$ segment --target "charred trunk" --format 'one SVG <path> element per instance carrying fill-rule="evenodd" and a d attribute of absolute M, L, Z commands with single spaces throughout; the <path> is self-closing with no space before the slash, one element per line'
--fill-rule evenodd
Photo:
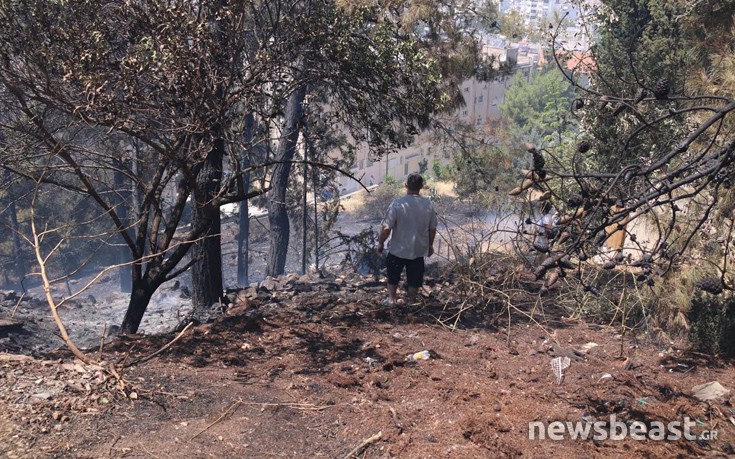
<path fill-rule="evenodd" d="M 133 290 L 131 293 L 127 310 L 121 326 L 120 334 L 132 334 L 137 333 L 139 327 L 148 305 L 157 287 L 152 285 L 145 279 L 141 279 L 133 282 Z"/>
<path fill-rule="evenodd" d="M 195 227 L 201 224 L 205 225 L 207 229 L 198 241 L 193 245 L 191 255 L 194 261 L 191 272 L 193 316 L 196 316 L 221 300 L 223 293 L 221 239 L 221 221 L 219 208 L 213 200 L 219 192 L 223 173 L 222 168 L 224 152 L 224 141 L 221 137 L 214 142 L 213 147 L 202 164 L 196 175 L 196 188 L 193 194 L 193 218 L 192 225 Z"/>
<path fill-rule="evenodd" d="M 249 203 L 246 199 L 240 203 L 239 212 L 239 223 L 237 261 L 237 283 L 246 287 L 249 283 L 249 232 L 250 228 L 249 221 Z M 252 113 L 245 117 L 245 123 L 243 135 L 246 146 L 241 159 L 241 167 L 244 171 L 249 168 L 251 164 L 250 158 L 255 128 L 255 119 Z M 244 172 L 241 178 L 243 190 L 247 194 L 250 188 L 250 172 Z"/>
<path fill-rule="evenodd" d="M 303 108 L 303 103 L 307 89 L 302 86 L 296 90 L 289 96 L 285 110 L 283 136 L 279 144 L 276 158 L 279 163 L 275 165 L 271 182 L 271 188 L 268 201 L 268 216 L 270 227 L 270 244 L 265 275 L 276 276 L 284 274 L 290 234 L 290 227 L 286 201 L 286 194 L 292 162 L 295 155 Z"/>
<path fill-rule="evenodd" d="M 8 208 L 10 218 L 10 222 L 13 233 L 13 242 L 14 264 L 14 272 L 18 285 L 22 285 L 22 282 L 25 277 L 27 272 L 26 263 L 22 249 L 22 245 L 19 231 L 20 231 L 15 204 L 12 200 Z"/>
<path fill-rule="evenodd" d="M 22 282 L 27 273 L 26 261 L 22 249 L 23 246 L 20 235 L 20 226 L 17 217 L 17 212 L 15 204 L 16 197 L 12 185 L 7 188 L 8 200 L 7 209 L 10 222 L 9 222 L 12 233 L 13 245 L 13 252 L 14 264 L 13 266 L 15 281 L 19 287 L 22 287 Z M 11 173 L 5 170 L 5 180 L 11 184 Z M 0 137 L 0 141 L 4 140 L 4 137 Z"/>

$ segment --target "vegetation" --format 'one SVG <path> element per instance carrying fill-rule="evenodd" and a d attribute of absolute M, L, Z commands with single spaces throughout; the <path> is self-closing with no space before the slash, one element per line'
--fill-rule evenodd
<path fill-rule="evenodd" d="M 735 357 L 735 343 L 733 339 L 735 335 L 735 299 L 731 296 L 724 298 L 715 298 L 705 293 L 700 293 L 692 299 L 691 307 L 688 313 L 688 318 L 690 326 L 690 338 L 695 348 L 703 352 L 722 355 L 730 358 Z"/>
<path fill-rule="evenodd" d="M 91 261 L 124 267 L 123 288 L 132 293 L 121 331 L 136 333 L 152 295 L 161 284 L 190 270 L 195 308 L 204 312 L 223 297 L 220 206 L 242 202 L 238 252 L 238 281 L 246 284 L 249 231 L 247 200 L 260 197 L 267 202 L 269 241 L 267 275 L 284 274 L 293 226 L 301 237 L 302 271 L 312 254 L 319 263 L 320 232 L 335 221 L 339 203 L 320 208 L 315 198 L 351 165 L 356 146 L 365 145 L 374 159 L 406 146 L 420 131 L 431 128 L 454 156 L 450 166 L 422 161 L 422 171 L 455 182 L 457 194 L 478 209 L 496 208 L 517 181 L 522 167 L 534 190 L 553 202 L 560 219 L 546 261 L 535 269 L 538 280 L 571 274 L 586 295 L 605 291 L 606 276 L 584 276 L 584 262 L 600 254 L 610 270 L 623 265 L 638 269 L 635 285 L 648 288 L 693 266 L 722 286 L 718 294 L 732 295 L 735 285 L 730 258 L 734 245 L 731 186 L 734 179 L 733 5 L 708 3 L 604 0 L 590 21 L 599 25 L 596 41 L 573 68 L 564 68 L 570 53 L 558 47 L 561 30 L 551 28 L 554 64 L 534 73 L 528 80 L 516 74 L 501 106 L 503 118 L 479 127 L 445 122 L 436 115 L 454 111 L 465 102 L 458 84 L 471 76 L 483 81 L 510 73 L 512 65 L 481 56 L 481 34 L 491 31 L 518 38 L 529 35 L 517 12 L 500 16 L 491 4 L 476 10 L 474 1 L 378 2 L 333 0 L 181 4 L 161 1 L 45 3 L 0 0 L 0 165 L 4 171 L 1 201 L 8 231 L 0 243 L 0 256 L 12 281 L 24 278 L 34 250 L 53 283 Z M 376 220 L 399 190 L 387 182 L 369 195 L 365 211 Z M 616 229 L 626 234 L 626 253 L 602 247 Z M 654 230 L 650 241 L 637 240 L 631 222 L 643 222 Z M 562 27 L 563 17 L 550 23 Z"/>
<path fill-rule="evenodd" d="M 583 275 L 583 262 L 602 255 L 601 266 L 608 270 L 624 266 L 634 270 L 635 283 L 645 288 L 639 295 L 656 295 L 650 288 L 670 278 L 677 280 L 671 288 L 660 290 L 668 295 L 683 288 L 679 273 L 696 269 L 701 273 L 716 271 L 714 278 L 701 279 L 697 286 L 718 284 L 717 293 L 731 294 L 731 265 L 727 260 L 732 250 L 732 219 L 729 210 L 733 157 L 733 103 L 731 81 L 718 77 L 710 80 L 702 75 L 722 75 L 734 53 L 732 47 L 719 40 L 709 45 L 700 42 L 703 35 L 732 37 L 732 6 L 717 9 L 724 17 L 705 29 L 700 24 L 710 13 L 699 3 L 695 8 L 683 2 L 605 1 L 597 16 L 599 39 L 586 54 L 595 66 L 578 66 L 564 71 L 568 81 L 576 87 L 576 99 L 570 105 L 572 114 L 580 119 L 580 133 L 572 145 L 562 142 L 547 143 L 527 131 L 530 142 L 526 146 L 539 189 L 549 190 L 559 214 L 558 235 L 547 261 L 536 269 L 537 278 L 551 280 L 573 271 L 579 286 L 587 294 L 604 294 L 608 286 L 605 278 Z M 686 326 L 679 311 L 669 309 L 665 297 L 654 301 L 661 309 L 649 311 L 643 302 L 637 302 L 646 321 L 653 318 Z M 605 243 L 618 229 L 625 235 L 625 253 Z M 561 69 L 569 54 L 554 50 Z M 721 217 L 717 228 L 710 224 L 713 214 Z M 618 288 L 626 288 L 631 279 L 622 278 Z"/>
<path fill-rule="evenodd" d="M 508 128 L 516 140 L 524 139 L 535 143 L 542 147 L 549 145 L 559 145 L 568 140 L 577 128 L 577 121 L 569 110 L 574 94 L 573 84 L 568 81 L 562 71 L 554 65 L 549 65 L 539 72 L 533 74 L 528 82 L 521 73 L 516 74 L 505 95 L 505 101 L 499 106 L 504 117 L 508 122 Z"/>
<path fill-rule="evenodd" d="M 359 213 L 366 219 L 377 222 L 381 221 L 384 217 L 389 205 L 395 198 L 400 196 L 404 191 L 402 184 L 398 184 L 395 180 L 384 181 L 368 194 L 366 195 L 362 206 Z"/>
<path fill-rule="evenodd" d="M 166 2 L 126 2 L 100 3 L 92 0 L 72 3 L 0 2 L 0 83 L 3 117 L 2 167 L 12 175 L 28 181 L 28 189 L 36 190 L 34 203 L 12 199 L 23 211 L 33 204 L 37 228 L 47 228 L 42 260 L 47 263 L 68 244 L 68 225 L 43 210 L 46 196 L 79 196 L 97 212 L 90 217 L 76 213 L 74 223 L 96 223 L 93 240 L 101 250 L 113 243 L 127 248 L 122 262 L 129 267 L 131 299 L 121 331 L 135 333 L 152 295 L 163 282 L 191 269 L 195 309 L 205 310 L 222 298 L 220 206 L 267 194 L 271 239 L 267 273 L 275 275 L 283 273 L 290 234 L 288 191 L 303 127 L 320 119 L 342 128 L 356 142 L 366 142 L 377 156 L 400 146 L 430 123 L 431 114 L 456 103 L 458 90 L 452 82 L 474 73 L 481 67 L 475 25 L 467 5 L 454 4 L 455 9 L 408 4 L 397 10 L 389 4 L 298 1 L 177 4 Z M 332 147 L 316 138 L 310 164 L 334 172 L 342 166 L 329 160 L 324 149 Z M 192 215 L 190 228 L 180 225 L 190 206 Z M 324 130 L 312 129 L 317 137 L 329 136 Z"/>

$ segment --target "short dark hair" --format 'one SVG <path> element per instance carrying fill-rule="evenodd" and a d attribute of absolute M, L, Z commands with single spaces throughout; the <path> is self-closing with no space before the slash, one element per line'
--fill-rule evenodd
<path fill-rule="evenodd" d="M 422 189 L 424 184 L 423 178 L 420 174 L 416 173 L 412 173 L 407 177 L 406 181 L 406 185 L 408 189 L 414 191 L 418 191 Z"/>

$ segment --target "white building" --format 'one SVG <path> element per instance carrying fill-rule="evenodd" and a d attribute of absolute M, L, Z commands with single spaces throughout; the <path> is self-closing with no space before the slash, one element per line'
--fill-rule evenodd
<path fill-rule="evenodd" d="M 560 17 L 567 15 L 568 20 L 576 21 L 579 16 L 579 12 L 572 1 L 565 0 L 500 0 L 500 11 L 504 13 L 511 10 L 517 11 L 525 20 L 527 24 L 532 27 L 540 25 L 542 19 L 553 20 L 555 16 Z"/>

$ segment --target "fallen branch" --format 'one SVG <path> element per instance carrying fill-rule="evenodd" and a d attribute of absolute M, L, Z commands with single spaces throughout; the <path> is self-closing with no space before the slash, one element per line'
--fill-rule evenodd
<path fill-rule="evenodd" d="M 107 331 L 107 322 L 105 322 L 103 329 L 103 330 L 100 341 L 100 345 L 99 350 L 100 358 L 101 360 L 102 356 L 104 346 L 104 343 Z"/>
<path fill-rule="evenodd" d="M 127 365 L 127 368 L 138 364 L 143 363 L 151 359 L 165 351 L 170 347 L 183 336 L 186 331 L 193 326 L 194 322 L 190 322 L 175 338 L 161 348 L 155 352 L 147 356 L 140 359 L 134 361 Z"/>
<path fill-rule="evenodd" d="M 379 431 L 378 433 L 368 438 L 346 455 L 344 459 L 351 459 L 355 457 L 361 453 L 365 448 L 371 444 L 376 442 L 382 439 L 382 431 Z"/>
<path fill-rule="evenodd" d="M 215 425 L 220 422 L 229 414 L 235 411 L 238 406 L 243 403 L 242 400 L 238 400 L 232 405 L 220 416 L 214 421 L 208 425 L 203 429 L 193 436 L 191 437 L 189 441 L 193 440 L 208 430 Z"/>
<path fill-rule="evenodd" d="M 17 311 L 17 310 L 22 302 L 22 301 L 26 294 L 25 290 L 18 299 L 15 306 L 12 311 L 10 317 L 14 317 Z"/>
<path fill-rule="evenodd" d="M 122 437 L 120 435 L 116 435 L 116 436 L 109 448 L 109 452 L 108 456 L 111 457 L 113 456 L 113 448 Z"/>
<path fill-rule="evenodd" d="M 317 406 L 313 404 L 303 403 L 283 402 L 285 403 L 261 402 L 241 402 L 241 404 L 246 405 L 256 405 L 264 407 L 287 407 L 304 410 L 320 411 L 337 405 L 325 405 Z"/>

